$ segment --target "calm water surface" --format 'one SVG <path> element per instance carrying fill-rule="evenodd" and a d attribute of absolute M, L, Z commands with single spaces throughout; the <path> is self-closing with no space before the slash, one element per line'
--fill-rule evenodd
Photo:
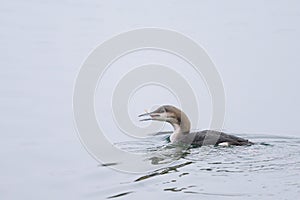
<path fill-rule="evenodd" d="M 275 1 L 267 2 L 263 5 L 260 0 L 243 2 L 231 1 L 198 1 L 193 4 L 169 1 L 146 2 L 134 1 L 130 3 L 123 1 L 85 1 L 81 0 L 67 1 L 27 1 L 16 0 L 2 2 L 0 10 L 0 50 L 1 56 L 0 91 L 0 125 L 1 129 L 0 152 L 0 199 L 70 199 L 74 200 L 93 199 L 210 199 L 300 199 L 300 150 L 299 127 L 300 98 L 299 91 L 299 19 L 300 7 L 298 2 Z M 129 152 L 142 153 L 156 165 L 160 163 L 170 163 L 165 167 L 153 172 L 141 174 L 122 173 L 98 164 L 83 148 L 76 134 L 73 121 L 72 99 L 74 83 L 80 67 L 84 60 L 97 45 L 119 33 L 142 27 L 161 27 L 185 33 L 206 48 L 221 75 L 226 89 L 226 116 L 225 129 L 234 130 L 244 130 L 236 133 L 249 132 L 253 133 L 266 132 L 266 135 L 240 135 L 258 144 L 245 147 L 206 147 L 190 149 L 186 151 L 168 146 L 164 135 L 158 135 L 137 141 L 129 141 L 123 140 L 112 119 L 106 123 L 107 133 L 117 133 L 113 137 L 116 146 Z M 137 63 L 126 61 L 114 67 L 113 75 L 108 77 L 109 81 L 122 77 L 125 71 L 145 63 L 169 63 L 164 54 L 160 57 L 146 54 L 143 58 L 138 54 L 134 60 L 139 59 Z M 151 92 L 133 104 L 132 110 L 136 109 L 135 118 L 145 108 L 160 103 L 172 103 L 169 98 L 153 97 Z M 199 103 L 203 108 L 201 114 L 203 120 L 209 121 L 210 110 L 204 110 L 211 105 L 203 103 L 203 91 L 199 90 Z M 183 66 L 174 57 L 170 64 L 178 71 L 190 75 L 188 68 Z M 110 100 L 99 113 L 104 113 L 104 120 L 111 116 Z M 284 137 L 272 136 L 273 133 L 282 136 L 293 135 L 296 137 Z M 203 123 L 199 128 L 206 128 L 207 124 Z M 101 91 L 101 97 L 108 91 Z M 108 81 L 105 86 L 112 85 Z"/>
<path fill-rule="evenodd" d="M 250 146 L 219 147 L 207 146 L 199 148 L 193 148 L 179 152 L 177 148 L 170 148 L 166 147 L 165 135 L 154 136 L 146 140 L 138 142 L 126 142 L 115 144 L 125 150 L 138 153 L 145 152 L 148 158 L 153 159 L 155 165 L 155 157 L 157 162 L 170 162 L 172 159 L 176 161 L 163 168 L 156 171 L 145 174 L 133 175 L 128 179 L 122 180 L 117 184 L 101 190 L 107 198 L 138 197 L 143 195 L 172 197 L 176 199 L 191 198 L 215 199 L 216 197 L 224 199 L 281 199 L 292 199 L 297 197 L 300 193 L 300 138 L 294 138 L 263 135 L 241 135 L 250 139 L 257 144 Z M 109 192 L 115 189 L 119 192 Z"/>

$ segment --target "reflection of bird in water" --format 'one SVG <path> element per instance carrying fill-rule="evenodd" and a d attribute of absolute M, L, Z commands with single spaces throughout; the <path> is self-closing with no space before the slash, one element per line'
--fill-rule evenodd
<path fill-rule="evenodd" d="M 174 130 L 170 137 L 170 141 L 174 144 L 195 145 L 199 146 L 206 145 L 217 145 L 221 146 L 238 145 L 249 145 L 253 144 L 253 143 L 245 139 L 235 136 L 227 134 L 222 132 L 211 130 L 205 130 L 197 132 L 190 132 L 190 121 L 185 113 L 173 106 L 169 105 L 164 105 L 152 112 L 139 115 L 139 117 L 149 116 L 149 118 L 145 118 L 140 120 L 141 121 L 155 120 L 156 121 L 165 121 L 169 123 L 173 126 Z"/>

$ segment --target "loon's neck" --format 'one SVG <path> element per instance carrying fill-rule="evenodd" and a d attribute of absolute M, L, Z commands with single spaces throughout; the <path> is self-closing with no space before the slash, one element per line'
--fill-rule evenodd
<path fill-rule="evenodd" d="M 189 119 L 185 116 L 179 120 L 179 123 L 171 123 L 174 129 L 173 133 L 171 134 L 170 139 L 171 143 L 175 143 L 181 141 L 188 133 L 189 135 L 190 129 L 190 123 Z"/>

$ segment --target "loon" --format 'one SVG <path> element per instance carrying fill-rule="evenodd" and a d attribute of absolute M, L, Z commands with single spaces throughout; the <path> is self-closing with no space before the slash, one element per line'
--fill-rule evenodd
<path fill-rule="evenodd" d="M 139 121 L 146 121 L 150 120 L 159 121 L 164 121 L 169 123 L 173 126 L 174 130 L 169 139 L 172 144 L 194 145 L 197 146 L 211 145 L 220 146 L 227 146 L 234 145 L 238 146 L 245 145 L 252 145 L 253 143 L 248 140 L 232 135 L 223 132 L 212 130 L 205 130 L 197 132 L 190 132 L 190 128 L 191 124 L 189 119 L 185 113 L 179 109 L 173 106 L 169 105 L 164 105 L 151 112 L 147 112 L 138 116 L 139 117 L 147 117 L 149 118 L 144 118 Z"/>

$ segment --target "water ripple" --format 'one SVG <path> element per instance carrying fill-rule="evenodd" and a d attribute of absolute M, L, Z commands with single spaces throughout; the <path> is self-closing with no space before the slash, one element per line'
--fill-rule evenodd
<path fill-rule="evenodd" d="M 245 199 L 270 198 L 274 195 L 291 198 L 300 194 L 300 139 L 287 137 L 264 135 L 247 135 L 241 136 L 248 138 L 256 144 L 249 146 L 216 147 L 212 146 L 205 146 L 198 148 L 179 148 L 168 144 L 165 134 L 158 134 L 142 141 L 126 142 L 116 144 L 117 147 L 123 150 L 135 153 L 144 153 L 146 159 L 150 159 L 153 165 L 165 164 L 168 163 L 168 167 L 163 167 L 159 170 L 139 176 L 127 184 L 136 194 L 140 190 L 134 190 L 135 185 L 145 182 L 155 183 L 154 188 L 163 192 L 168 193 L 173 192 L 178 194 L 207 196 L 208 200 L 210 196 L 231 197 L 241 197 Z"/>

